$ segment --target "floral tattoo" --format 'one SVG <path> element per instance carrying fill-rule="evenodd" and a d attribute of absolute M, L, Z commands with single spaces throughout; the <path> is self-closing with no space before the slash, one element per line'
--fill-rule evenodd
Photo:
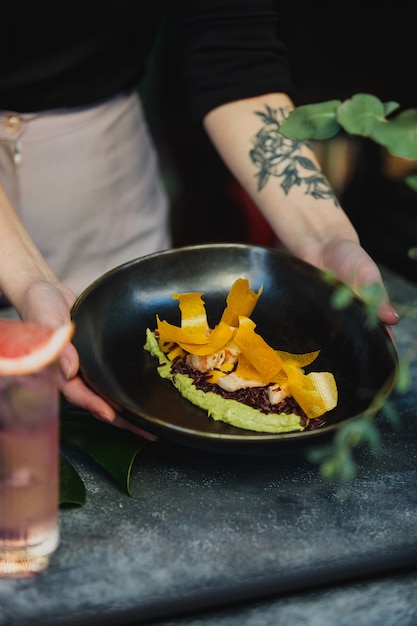
<path fill-rule="evenodd" d="M 253 147 L 250 151 L 250 157 L 257 169 L 258 191 L 263 189 L 270 177 L 280 178 L 281 187 L 287 196 L 293 186 L 305 186 L 305 193 L 316 199 L 322 199 L 331 198 L 336 206 L 340 206 L 324 175 L 320 172 L 310 159 L 300 155 L 300 141 L 287 138 L 280 134 L 280 122 L 286 118 L 286 110 L 282 108 L 273 109 L 266 105 L 264 112 L 258 111 L 254 112 L 261 118 L 263 123 L 262 127 L 253 139 Z"/>

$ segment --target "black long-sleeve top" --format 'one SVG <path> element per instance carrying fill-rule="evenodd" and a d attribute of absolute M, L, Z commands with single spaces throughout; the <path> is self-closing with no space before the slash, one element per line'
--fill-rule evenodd
<path fill-rule="evenodd" d="M 284 46 L 277 36 L 276 0 L 186 0 L 158 2 L 154 0 L 68 0 L 62 3 L 51 0 L 26 1 L 22 4 L 3 3 L 0 19 L 5 27 L 0 38 L 0 109 L 19 112 L 34 112 L 53 108 L 85 106 L 108 98 L 122 91 L 138 87 L 145 75 L 150 54 L 162 21 L 166 20 L 175 36 L 180 51 L 181 67 L 177 70 L 182 73 L 192 117 L 198 121 L 214 107 L 230 101 L 277 91 L 291 92 L 292 88 Z"/>

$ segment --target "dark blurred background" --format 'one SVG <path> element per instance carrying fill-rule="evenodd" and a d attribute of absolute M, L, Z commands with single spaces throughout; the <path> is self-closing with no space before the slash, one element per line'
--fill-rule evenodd
<path fill-rule="evenodd" d="M 416 108 L 415 63 L 416 48 L 414 16 L 417 2 L 376 3 L 368 2 L 341 3 L 317 3 L 289 6 L 280 3 L 279 35 L 286 43 L 294 80 L 296 105 L 335 99 L 343 100 L 359 92 L 374 94 L 383 101 L 397 101 L 401 106 L 400 110 Z M 264 219 L 239 185 L 228 172 L 208 140 L 203 129 L 191 124 L 179 68 L 176 34 L 164 26 L 154 52 L 148 77 L 141 90 L 151 128 L 157 143 L 165 182 L 171 201 L 174 245 L 219 241 L 240 241 L 273 246 L 276 240 Z M 394 158 L 369 140 L 339 135 L 335 139 L 314 145 L 326 173 L 345 209 L 358 231 L 363 245 L 377 261 L 399 272 L 412 281 L 417 283 L 417 262 L 409 258 L 408 251 L 417 245 L 417 192 L 411 190 L 404 181 L 405 174 L 417 170 L 417 163 Z"/>

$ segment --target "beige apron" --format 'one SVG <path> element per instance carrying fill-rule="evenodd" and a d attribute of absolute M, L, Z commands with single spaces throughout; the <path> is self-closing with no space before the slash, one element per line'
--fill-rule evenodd
<path fill-rule="evenodd" d="M 170 247 L 168 202 L 160 174 L 155 151 L 137 93 L 129 93 L 89 108 L 51 111 L 24 115 L 8 112 L 0 112 L 0 180 L 27 229 L 38 247 L 57 276 L 78 295 L 82 290 L 103 273 L 125 261 Z"/>

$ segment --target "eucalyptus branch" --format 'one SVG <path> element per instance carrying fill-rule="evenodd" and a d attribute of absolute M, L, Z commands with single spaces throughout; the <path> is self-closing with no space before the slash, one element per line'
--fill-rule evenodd
<path fill-rule="evenodd" d="M 359 93 L 344 101 L 334 100 L 296 107 L 281 124 L 279 131 L 285 137 L 300 140 L 324 140 L 334 138 L 339 132 L 344 131 L 349 135 L 355 135 L 365 137 L 386 148 L 391 154 L 413 160 L 417 159 L 417 109 L 410 109 L 397 113 L 400 106 L 397 102 L 384 103 L 372 94 Z M 407 177 L 405 181 L 411 188 L 417 191 L 417 173 Z"/>
<path fill-rule="evenodd" d="M 392 401 L 381 393 L 376 396 L 373 403 L 374 408 L 373 415 L 365 412 L 359 415 L 355 419 L 342 424 L 330 444 L 317 447 L 309 452 L 308 459 L 312 462 L 318 464 L 320 472 L 323 478 L 335 481 L 338 485 L 336 495 L 342 500 L 345 496 L 346 485 L 357 475 L 358 468 L 354 453 L 361 444 L 367 444 L 372 454 L 377 455 L 380 449 L 380 437 L 379 430 L 374 421 L 374 414 L 380 412 L 390 423 L 396 429 L 399 425 L 399 416 L 396 408 Z M 369 327 L 374 327 L 379 323 L 378 310 L 383 298 L 382 287 L 376 283 L 361 288 L 359 295 L 365 306 L 367 323 Z M 417 354 L 417 339 L 404 356 L 399 361 L 394 389 L 399 393 L 406 393 L 411 385 L 410 364 Z M 333 272 L 325 272 L 325 278 L 332 284 L 337 284 L 330 304 L 338 310 L 345 307 L 356 297 L 350 286 L 339 284 Z M 392 351 L 396 350 L 392 344 Z M 404 317 L 405 309 L 401 315 Z"/>

